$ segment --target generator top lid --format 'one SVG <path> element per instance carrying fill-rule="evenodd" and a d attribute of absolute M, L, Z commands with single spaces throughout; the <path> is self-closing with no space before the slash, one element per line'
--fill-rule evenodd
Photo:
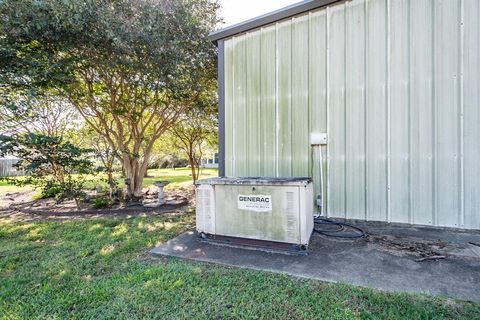
<path fill-rule="evenodd" d="M 199 180 L 196 183 L 196 185 L 297 185 L 306 185 L 312 182 L 312 179 L 309 177 L 216 177 L 207 179 Z"/>

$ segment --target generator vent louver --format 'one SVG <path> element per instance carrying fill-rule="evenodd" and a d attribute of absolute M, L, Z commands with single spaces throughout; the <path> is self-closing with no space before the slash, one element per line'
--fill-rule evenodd
<path fill-rule="evenodd" d="M 215 234 L 215 201 L 214 190 L 213 186 L 207 185 L 202 185 L 196 188 L 196 214 L 197 228 L 204 230 L 204 232 L 211 234 Z"/>
<path fill-rule="evenodd" d="M 299 213 L 298 200 L 298 192 L 289 191 L 285 193 L 286 195 L 286 204 L 285 213 L 287 217 L 287 241 L 293 242 L 297 240 L 297 236 L 299 231 L 298 217 Z"/>

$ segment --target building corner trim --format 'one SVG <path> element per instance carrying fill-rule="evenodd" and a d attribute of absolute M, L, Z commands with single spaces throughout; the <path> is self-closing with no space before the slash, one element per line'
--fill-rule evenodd
<path fill-rule="evenodd" d="M 219 176 L 224 178 L 225 174 L 225 80 L 224 65 L 225 61 L 224 57 L 225 53 L 224 48 L 224 40 L 219 40 L 217 44 L 218 60 L 218 108 L 219 106 L 218 115 L 218 133 L 219 155 Z"/>

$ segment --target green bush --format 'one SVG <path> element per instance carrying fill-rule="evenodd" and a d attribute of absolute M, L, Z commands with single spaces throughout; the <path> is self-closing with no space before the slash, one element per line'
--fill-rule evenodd
<path fill-rule="evenodd" d="M 93 173 L 93 164 L 88 157 L 92 150 L 78 147 L 60 137 L 33 133 L 23 133 L 10 136 L 0 135 L 0 156 L 7 154 L 16 154 L 21 159 L 14 165 L 25 171 L 27 176 L 22 180 L 16 180 L 22 184 L 32 184 L 33 186 L 41 188 L 41 193 L 37 198 L 46 198 L 55 197 L 58 202 L 72 199 L 76 202 L 77 209 L 80 209 L 80 202 L 85 198 L 85 194 L 83 190 L 85 182 L 85 175 Z"/>
<path fill-rule="evenodd" d="M 44 187 L 42 188 L 38 198 L 39 199 L 53 198 L 58 196 L 62 191 L 62 189 L 60 185 L 52 181 L 48 181 Z"/>
<path fill-rule="evenodd" d="M 104 197 L 100 197 L 98 198 L 94 198 L 92 201 L 92 207 L 96 209 L 104 208 L 109 206 L 111 204 L 109 199 Z"/>

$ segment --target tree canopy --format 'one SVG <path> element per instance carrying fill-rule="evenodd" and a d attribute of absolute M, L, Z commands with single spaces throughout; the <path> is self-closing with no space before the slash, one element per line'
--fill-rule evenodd
<path fill-rule="evenodd" d="M 89 125 L 109 143 L 112 148 L 119 151 L 126 174 L 130 181 L 129 196 L 140 196 L 143 177 L 155 141 L 176 122 L 180 115 L 205 90 L 203 78 L 215 76 L 215 47 L 206 37 L 218 22 L 217 13 L 218 4 L 214 1 L 205 0 L 4 0 L 0 2 L 0 74 L 0 104 L 13 105 L 19 100 L 11 97 L 40 97 L 47 91 L 67 99 L 78 111 Z"/>

